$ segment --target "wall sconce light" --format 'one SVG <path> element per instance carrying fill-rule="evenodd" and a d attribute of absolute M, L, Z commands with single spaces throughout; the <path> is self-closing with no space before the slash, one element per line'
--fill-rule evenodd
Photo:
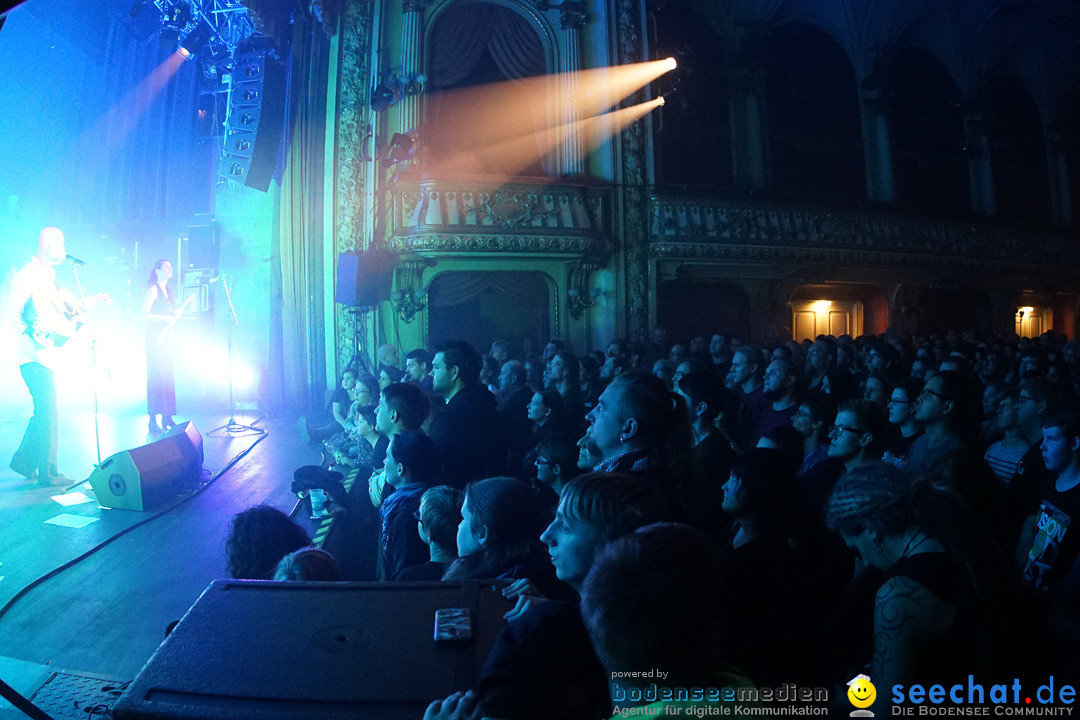
<path fill-rule="evenodd" d="M 382 112 L 406 97 L 414 96 L 423 93 L 427 77 L 423 74 L 413 74 L 401 77 L 396 71 L 388 71 L 381 74 L 376 86 L 372 89 L 370 105 L 373 111 Z"/>
<path fill-rule="evenodd" d="M 598 263 L 581 261 L 577 263 L 570 271 L 568 279 L 568 287 L 567 291 L 569 312 L 575 318 L 581 318 L 587 310 L 596 304 L 600 295 L 600 290 L 596 288 L 589 288 L 589 279 L 592 272 L 598 268 Z"/>
<path fill-rule="evenodd" d="M 392 304 L 403 322 L 410 323 L 418 313 L 424 310 L 427 305 L 428 289 L 422 285 L 422 276 L 424 268 L 435 263 L 427 259 L 406 261 L 397 267 L 397 289 L 391 296 Z"/>

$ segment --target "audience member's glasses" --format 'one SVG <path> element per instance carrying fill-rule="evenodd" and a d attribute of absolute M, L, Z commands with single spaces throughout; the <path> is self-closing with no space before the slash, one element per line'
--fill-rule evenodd
<path fill-rule="evenodd" d="M 895 398 L 891 398 L 888 402 L 889 405 L 896 404 L 911 404 L 912 401 L 904 400 Z"/>
<path fill-rule="evenodd" d="M 555 464 L 548 460 L 541 458 L 537 458 L 534 462 L 535 465 L 542 465 L 549 466 Z"/>
<path fill-rule="evenodd" d="M 841 434 L 845 432 L 849 432 L 854 435 L 858 435 L 865 432 L 859 429 L 845 426 L 841 425 L 833 425 L 830 430 L 830 434 Z"/>
<path fill-rule="evenodd" d="M 934 396 L 943 401 L 946 397 L 942 394 L 932 390 L 928 389 L 923 389 L 919 397 Z"/>

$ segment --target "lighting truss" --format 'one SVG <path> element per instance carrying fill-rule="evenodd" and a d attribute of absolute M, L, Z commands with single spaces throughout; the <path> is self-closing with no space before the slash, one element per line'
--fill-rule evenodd
<path fill-rule="evenodd" d="M 154 4 L 166 19 L 177 6 L 187 6 L 190 10 L 189 19 L 185 26 L 178 28 L 181 41 L 204 19 L 213 31 L 212 42 L 220 43 L 227 49 L 229 57 L 233 56 L 240 42 L 256 33 L 253 20 L 248 13 L 248 9 L 237 0 L 154 0 Z"/>

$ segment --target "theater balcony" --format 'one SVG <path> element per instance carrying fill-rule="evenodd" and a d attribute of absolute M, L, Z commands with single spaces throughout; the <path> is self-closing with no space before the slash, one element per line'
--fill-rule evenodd
<path fill-rule="evenodd" d="M 405 174 L 394 180 L 392 190 L 394 200 L 390 246 L 393 250 L 443 258 L 484 255 L 544 257 L 561 260 L 602 258 L 612 252 L 613 246 L 606 233 L 610 203 L 607 190 L 601 185 L 544 178 L 502 178 L 491 176 L 438 176 Z"/>
<path fill-rule="evenodd" d="M 441 339 L 440 333 L 485 331 L 462 324 L 477 317 L 493 324 L 486 332 L 506 332 L 523 325 L 535 342 L 545 342 L 552 330 L 564 337 L 587 331 L 590 310 L 597 302 L 599 293 L 590 281 L 593 271 L 608 262 L 616 247 L 611 238 L 611 193 L 605 185 L 589 181 L 402 173 L 390 183 L 391 208 L 387 234 L 389 249 L 400 256 L 392 297 L 398 315 L 406 324 L 398 327 L 407 343 L 414 332 L 417 344 L 424 338 Z M 526 318 L 519 308 L 530 308 Z"/>
<path fill-rule="evenodd" d="M 774 203 L 727 199 L 717 196 L 665 193 L 651 196 L 649 239 L 650 277 L 654 292 L 653 318 L 671 331 L 681 330 L 688 305 L 717 315 L 718 326 L 791 328 L 796 338 L 825 333 L 880 333 L 887 327 L 931 330 L 975 326 L 987 332 L 1015 330 L 1025 335 L 1049 329 L 1053 312 L 1071 328 L 1080 291 L 1080 250 L 1074 238 L 1061 233 L 1025 231 L 989 222 L 951 222 L 879 210 L 855 210 L 823 205 Z"/>

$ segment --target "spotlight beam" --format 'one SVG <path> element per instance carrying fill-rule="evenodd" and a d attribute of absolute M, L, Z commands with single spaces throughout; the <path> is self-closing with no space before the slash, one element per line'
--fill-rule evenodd
<path fill-rule="evenodd" d="M 624 66 L 600 68 L 574 72 L 573 83 L 565 74 L 534 77 L 430 94 L 425 98 L 428 109 L 426 124 L 420 129 L 428 155 L 427 162 L 437 167 L 460 163 L 471 171 L 482 171 L 486 167 L 501 173 L 505 169 L 485 163 L 498 155 L 490 149 L 508 143 L 510 148 L 519 146 L 526 137 L 532 139 L 557 129 L 562 108 L 573 104 L 581 117 L 596 116 L 614 106 L 624 98 L 673 68 L 674 60 L 668 59 Z M 531 152 L 534 163 L 538 156 L 535 150 Z"/>
<path fill-rule="evenodd" d="M 555 127 L 548 128 L 466 151 L 459 151 L 436 166 L 435 170 L 458 174 L 469 174 L 480 173 L 487 167 L 502 167 L 511 175 L 516 175 L 540 158 L 551 155 L 561 141 L 572 133 L 578 133 L 582 139 L 585 151 L 590 152 L 637 120 L 663 104 L 662 97 L 636 105 Z"/>

